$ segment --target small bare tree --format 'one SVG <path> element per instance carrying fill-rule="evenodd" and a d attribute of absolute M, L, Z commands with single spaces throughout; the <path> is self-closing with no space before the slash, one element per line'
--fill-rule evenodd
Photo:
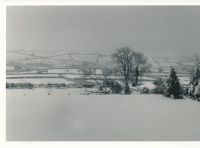
<path fill-rule="evenodd" d="M 113 70 L 111 70 L 106 67 L 103 68 L 99 70 L 101 70 L 101 76 L 103 77 L 98 76 L 96 73 L 96 68 L 85 69 L 83 70 L 84 76 L 88 77 L 96 83 L 97 87 L 97 91 L 93 92 L 94 91 L 90 91 L 90 93 L 96 93 L 103 94 L 108 93 L 106 89 L 103 89 L 103 83 L 101 82 L 105 82 L 107 81 L 109 76 L 111 75 L 112 71 Z"/>

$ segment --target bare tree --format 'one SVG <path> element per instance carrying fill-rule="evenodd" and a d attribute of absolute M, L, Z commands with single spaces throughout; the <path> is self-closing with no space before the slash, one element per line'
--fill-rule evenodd
<path fill-rule="evenodd" d="M 147 58 L 142 53 L 133 51 L 133 50 L 128 47 L 125 47 L 117 49 L 115 53 L 113 53 L 112 57 L 117 64 L 118 64 L 118 68 L 119 72 L 123 75 L 125 84 L 125 94 L 129 94 L 130 92 L 129 81 L 131 80 L 132 84 L 134 80 L 135 85 L 137 85 L 138 81 L 138 77 L 149 70 L 150 66 L 147 62 Z"/>
<path fill-rule="evenodd" d="M 150 72 L 151 65 L 149 63 L 148 65 L 148 60 L 146 56 L 142 53 L 133 51 L 133 60 L 134 66 L 132 70 L 133 72 L 132 71 L 133 75 L 132 75 L 133 77 L 132 86 L 138 85 L 138 78 L 139 76 L 143 76 L 146 73 Z"/>
<path fill-rule="evenodd" d="M 131 77 L 130 78 L 131 73 L 131 69 L 132 70 L 134 65 L 133 60 L 132 61 L 134 54 L 133 56 L 133 51 L 129 48 L 128 47 L 124 47 L 124 48 L 117 49 L 115 53 L 113 53 L 112 57 L 114 60 L 119 65 L 119 69 L 120 73 L 124 76 L 125 86 L 125 94 L 129 94 L 130 92 L 129 81 Z"/>

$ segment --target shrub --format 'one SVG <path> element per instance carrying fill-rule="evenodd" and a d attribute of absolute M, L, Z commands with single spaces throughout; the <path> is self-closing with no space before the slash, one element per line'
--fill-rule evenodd
<path fill-rule="evenodd" d="M 121 93 L 123 89 L 123 87 L 116 81 L 115 81 L 112 86 L 111 88 L 113 93 Z"/>
<path fill-rule="evenodd" d="M 198 84 L 195 88 L 194 94 L 195 98 L 196 99 L 200 98 L 200 84 Z"/>
<path fill-rule="evenodd" d="M 145 87 L 141 89 L 141 94 L 149 94 L 150 90 L 149 92 L 149 88 Z"/>
<path fill-rule="evenodd" d="M 34 85 L 31 83 L 6 83 L 6 88 L 12 88 L 21 89 L 19 88 L 28 89 L 33 89 Z"/>
<path fill-rule="evenodd" d="M 151 93 L 156 94 L 163 94 L 165 89 L 165 81 L 162 79 L 160 78 L 156 80 L 152 83 L 157 86 L 155 87 L 157 88 L 152 89 L 151 92 Z"/>
<path fill-rule="evenodd" d="M 121 93 L 123 89 L 122 85 L 117 82 L 118 81 L 108 80 L 104 80 L 103 83 L 103 85 L 110 87 L 112 91 L 112 93 L 116 94 Z"/>
<path fill-rule="evenodd" d="M 182 91 L 184 95 L 188 95 L 189 90 L 189 86 L 185 86 L 181 87 L 182 89 Z"/>

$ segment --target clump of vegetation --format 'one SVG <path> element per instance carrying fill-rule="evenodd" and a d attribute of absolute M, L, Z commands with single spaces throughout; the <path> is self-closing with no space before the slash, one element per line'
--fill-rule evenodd
<path fill-rule="evenodd" d="M 198 56 L 197 55 L 195 56 L 196 58 L 193 70 L 191 72 L 190 81 L 189 85 L 185 88 L 185 90 L 184 94 L 189 96 L 193 98 L 191 99 L 195 99 L 200 100 L 199 97 L 200 99 L 200 60 Z"/>
<path fill-rule="evenodd" d="M 164 79 L 160 78 L 157 79 L 157 80 L 152 83 L 157 86 L 156 87 L 156 88 L 152 90 L 152 93 L 155 94 L 164 94 L 165 87 L 165 83 Z"/>
<path fill-rule="evenodd" d="M 196 56 L 196 60 L 194 69 L 191 74 L 191 83 L 195 88 L 198 84 L 199 79 L 200 81 L 200 60 L 198 56 Z"/>
<path fill-rule="evenodd" d="M 36 83 L 35 87 L 44 88 L 66 88 L 67 86 L 67 85 L 63 83 L 59 84 L 47 83 L 49 84 L 41 84 L 37 85 Z"/>
<path fill-rule="evenodd" d="M 49 88 L 66 88 L 67 86 L 67 85 L 63 83 L 59 84 L 55 84 L 49 83 L 45 85 L 42 86 Z"/>
<path fill-rule="evenodd" d="M 63 83 L 59 84 L 54 84 L 50 83 L 46 84 L 39 84 L 25 83 L 6 83 L 6 88 L 11 89 L 26 89 L 41 88 L 58 88 L 60 89 L 65 88 L 70 86 L 67 86 L 67 85 Z"/>
<path fill-rule="evenodd" d="M 34 87 L 35 86 L 31 83 L 6 83 L 6 88 L 11 89 L 15 88 L 16 89 L 33 89 Z"/>
<path fill-rule="evenodd" d="M 105 81 L 103 81 L 103 85 L 110 87 L 112 91 L 112 93 L 117 94 L 122 93 L 123 87 L 121 84 L 116 81 L 110 80 L 111 81 L 107 80 Z"/>
<path fill-rule="evenodd" d="M 143 94 L 149 94 L 150 92 L 149 88 L 145 87 L 143 88 L 142 89 L 140 93 Z"/>

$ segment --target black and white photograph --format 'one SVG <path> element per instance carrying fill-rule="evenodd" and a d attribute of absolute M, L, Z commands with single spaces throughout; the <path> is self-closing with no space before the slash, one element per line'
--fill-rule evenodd
<path fill-rule="evenodd" d="M 16 6 L 6 6 L 6 141 L 13 141 L 200 141 L 200 135 L 200 10 L 200 6 L 160 5 L 90 5 L 81 6 L 77 5 L 59 6 Z"/>

